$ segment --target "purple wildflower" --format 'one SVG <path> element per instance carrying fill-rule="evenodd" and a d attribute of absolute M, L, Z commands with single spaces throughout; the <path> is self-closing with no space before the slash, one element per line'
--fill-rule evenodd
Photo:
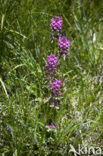
<path fill-rule="evenodd" d="M 86 126 L 83 125 L 82 128 L 82 130 L 86 131 L 87 130 Z"/>
<path fill-rule="evenodd" d="M 69 54 L 67 52 L 69 49 L 70 44 L 69 46 L 69 40 L 66 39 L 66 37 L 60 37 L 59 40 L 58 46 L 60 55 L 64 56 Z"/>
<path fill-rule="evenodd" d="M 55 55 L 51 54 L 53 55 L 48 56 L 47 58 L 47 62 L 45 66 L 45 71 L 46 75 L 51 76 L 53 76 L 56 71 L 57 61 L 58 63 L 58 59 L 59 58 L 55 57 Z"/>
<path fill-rule="evenodd" d="M 55 101 L 51 102 L 50 107 L 54 107 L 55 109 L 59 109 L 58 101 L 57 103 L 56 101 L 54 102 Z"/>
<path fill-rule="evenodd" d="M 75 137 L 78 133 L 78 131 L 76 129 L 74 132 Z"/>
<path fill-rule="evenodd" d="M 59 97 L 61 95 L 61 91 L 59 90 L 60 86 L 62 83 L 60 80 L 54 80 L 50 88 L 50 89 L 52 92 L 52 97 Z"/>
<path fill-rule="evenodd" d="M 51 129 L 55 129 L 55 126 L 53 125 L 48 124 L 47 126 L 46 124 L 46 127 Z"/>
<path fill-rule="evenodd" d="M 51 106 L 55 106 L 54 107 L 58 106 L 58 102 L 51 102 Z"/>
<path fill-rule="evenodd" d="M 62 28 L 62 19 L 58 17 L 54 17 L 56 18 L 52 18 L 51 21 L 50 27 L 52 31 L 56 31 L 59 32 Z"/>
<path fill-rule="evenodd" d="M 58 47 L 60 51 L 63 50 L 68 50 L 69 48 L 69 41 L 65 38 L 67 37 L 61 37 L 59 40 L 59 47 Z"/>
<path fill-rule="evenodd" d="M 6 125 L 6 130 L 9 131 L 11 131 L 11 127 L 7 126 Z"/>

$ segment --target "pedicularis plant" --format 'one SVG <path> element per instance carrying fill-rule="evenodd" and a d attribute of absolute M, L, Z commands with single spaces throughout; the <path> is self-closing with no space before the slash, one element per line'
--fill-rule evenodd
<path fill-rule="evenodd" d="M 51 95 L 49 99 L 50 99 L 50 105 L 51 107 L 55 107 L 55 108 L 59 107 L 58 99 L 61 95 L 61 89 L 62 81 L 57 79 L 56 78 L 56 73 L 57 65 L 60 60 L 61 56 L 62 57 L 66 58 L 64 57 L 68 56 L 69 44 L 69 40 L 65 39 L 67 38 L 61 35 L 60 31 L 62 28 L 62 23 L 63 23 L 61 18 L 59 17 L 54 17 L 56 18 L 52 18 L 51 21 L 50 27 L 52 32 L 52 37 L 53 39 L 57 39 L 58 45 L 58 57 L 53 54 L 53 53 L 49 56 L 47 57 L 47 61 L 45 67 L 45 75 L 46 75 L 49 82 L 48 84 L 49 88 L 50 92 L 51 90 Z M 54 128 L 55 127 L 49 124 L 51 124 L 53 123 L 48 124 L 50 125 L 51 126 L 46 126 L 50 128 L 52 128 L 52 126 L 54 130 Z"/>

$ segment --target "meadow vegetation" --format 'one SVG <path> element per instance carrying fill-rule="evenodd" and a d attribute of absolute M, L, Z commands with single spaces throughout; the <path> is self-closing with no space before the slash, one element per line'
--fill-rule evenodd
<path fill-rule="evenodd" d="M 103 150 L 103 16 L 102 14 L 103 4 L 102 0 L 0 0 L 0 152 L 1 156 L 71 156 L 74 154 L 69 152 L 71 143 L 78 151 L 78 144 L 80 144 L 84 147 L 99 147 Z M 51 92 L 45 72 L 45 68 L 47 57 L 53 54 L 57 57 L 59 57 L 58 48 L 58 40 L 51 37 L 52 32 L 50 28 L 50 23 L 52 18 L 59 16 L 63 22 L 63 26 L 60 33 L 69 40 L 70 46 L 68 56 L 60 58 L 57 65 L 56 74 L 56 78 L 62 82 L 61 87 L 61 96 L 57 97 L 58 107 L 50 107 L 50 100 Z"/>

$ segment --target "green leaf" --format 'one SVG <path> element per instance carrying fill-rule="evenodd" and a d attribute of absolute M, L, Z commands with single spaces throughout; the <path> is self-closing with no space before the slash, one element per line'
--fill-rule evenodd
<path fill-rule="evenodd" d="M 17 152 L 17 148 L 13 154 L 13 156 L 18 156 Z"/>

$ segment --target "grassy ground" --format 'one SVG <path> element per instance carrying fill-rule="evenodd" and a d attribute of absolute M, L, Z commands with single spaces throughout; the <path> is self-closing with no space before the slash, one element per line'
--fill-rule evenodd
<path fill-rule="evenodd" d="M 103 151 L 103 80 L 103 22 L 102 11 L 103 5 L 102 0 L 97 1 L 97 0 L 53 0 L 55 1 L 47 0 L 20 0 L 16 1 L 12 0 L 1 0 L 0 3 L 0 150 L 1 156 L 32 156 L 36 155 L 45 156 L 49 155 L 58 156 L 73 155 L 69 151 L 71 143 L 78 151 L 78 144 L 80 144 L 84 147 L 100 147 Z M 58 56 L 58 40 L 51 40 L 50 20 L 56 16 L 60 16 L 63 21 L 63 28 L 61 33 L 69 39 L 70 45 L 69 56 L 64 60 L 62 57 L 57 67 L 56 77 L 62 81 L 62 94 L 59 100 L 59 109 L 51 108 L 50 103 L 46 98 L 50 96 L 50 92 L 45 78 L 44 69 L 47 56 L 51 54 Z M 46 126 L 50 121 L 56 128 L 53 130 L 47 129 Z M 84 125 L 86 129 L 83 128 Z"/>

